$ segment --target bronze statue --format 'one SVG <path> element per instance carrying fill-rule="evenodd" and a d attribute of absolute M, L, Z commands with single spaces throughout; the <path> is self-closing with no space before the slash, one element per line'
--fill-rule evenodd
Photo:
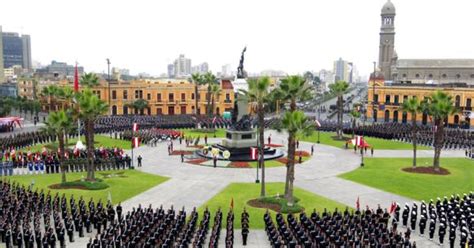
<path fill-rule="evenodd" d="M 237 78 L 244 78 L 246 77 L 245 73 L 246 74 L 244 70 L 244 64 L 243 66 L 244 60 L 244 53 L 246 52 L 246 48 L 245 46 L 242 52 L 241 57 L 238 68 L 237 73 Z"/>

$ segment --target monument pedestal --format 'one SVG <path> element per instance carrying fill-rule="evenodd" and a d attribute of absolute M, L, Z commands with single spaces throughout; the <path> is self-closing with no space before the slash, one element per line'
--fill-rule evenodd
<path fill-rule="evenodd" d="M 222 140 L 222 145 L 229 148 L 248 148 L 257 146 L 257 137 L 256 132 L 255 130 L 245 131 L 238 131 L 232 130 L 228 129 L 230 130 L 226 130 L 226 138 Z"/>

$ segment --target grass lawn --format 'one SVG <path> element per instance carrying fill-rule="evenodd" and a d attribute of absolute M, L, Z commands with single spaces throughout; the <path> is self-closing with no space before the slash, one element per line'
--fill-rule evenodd
<path fill-rule="evenodd" d="M 92 196 L 97 204 L 98 199 L 102 199 L 102 202 L 107 202 L 109 191 L 110 193 L 114 204 L 124 201 L 161 183 L 165 182 L 168 178 L 141 172 L 136 170 L 124 170 L 124 177 L 120 177 L 104 178 L 100 173 L 115 173 L 119 171 L 104 171 L 96 172 L 96 177 L 101 179 L 110 186 L 107 189 L 99 190 L 62 189 L 58 190 L 48 188 L 49 185 L 61 183 L 61 174 L 28 175 L 11 176 L 7 178 L 12 182 L 15 181 L 26 186 L 30 185 L 34 179 L 34 188 L 42 189 L 46 192 L 50 190 L 53 197 L 58 192 L 61 196 L 64 192 L 68 198 L 72 193 L 76 200 L 82 195 L 87 202 Z M 82 175 L 86 176 L 86 172 L 82 173 L 67 173 L 67 180 L 69 181 L 80 180 Z"/>
<path fill-rule="evenodd" d="M 219 193 L 212 198 L 198 209 L 201 217 L 203 211 L 207 205 L 209 209 L 213 214 L 220 207 L 223 212 L 223 229 L 225 226 L 227 213 L 230 207 L 232 197 L 234 201 L 234 211 L 235 217 L 234 222 L 234 226 L 237 230 L 241 228 L 241 214 L 245 205 L 250 217 L 250 229 L 264 229 L 263 216 L 266 210 L 265 209 L 249 207 L 246 203 L 248 201 L 259 197 L 261 185 L 253 183 L 232 183 Z M 301 200 L 297 203 L 304 207 L 306 212 L 308 213 L 312 212 L 315 207 L 317 211 L 322 211 L 325 207 L 329 210 L 333 210 L 337 208 L 341 210 L 345 209 L 345 205 L 341 204 L 309 192 L 295 187 L 294 195 Z M 275 196 L 278 192 L 281 196 L 284 192 L 284 183 L 266 183 L 267 196 Z M 275 216 L 276 213 L 272 211 L 272 216 Z M 212 215 L 211 218 L 213 221 L 214 216 Z"/>
<path fill-rule="evenodd" d="M 185 137 L 191 137 L 196 138 L 200 136 L 201 138 L 201 142 L 204 142 L 204 136 L 207 135 L 209 139 L 214 137 L 214 132 L 211 132 L 199 131 L 196 129 L 178 129 L 179 131 L 184 132 Z M 226 134 L 225 129 L 216 129 L 216 131 L 215 133 L 217 138 L 224 138 Z"/>
<path fill-rule="evenodd" d="M 97 148 L 101 146 L 102 146 L 106 148 L 119 147 L 117 148 L 126 149 L 130 149 L 131 147 L 131 141 L 111 138 L 109 136 L 101 135 L 95 135 L 94 141 L 96 149 Z M 32 152 L 41 151 L 44 146 L 48 149 L 52 150 L 57 151 L 58 147 L 58 142 L 53 142 L 51 143 L 43 144 L 39 144 L 35 145 L 30 148 Z M 77 141 L 77 137 L 72 139 L 68 140 L 68 146 L 71 147 L 75 145 Z M 81 140 L 85 146 L 85 137 L 81 135 Z M 28 147 L 22 150 L 24 151 L 28 151 Z"/>
<path fill-rule="evenodd" d="M 441 159 L 441 167 L 448 169 L 452 173 L 444 176 L 437 175 L 419 174 L 405 172 L 400 169 L 412 166 L 412 158 L 367 158 L 365 161 L 365 166 L 354 171 L 340 175 L 340 177 L 346 179 L 390 192 L 408 197 L 413 199 L 426 201 L 438 197 L 448 196 L 452 194 L 458 194 L 467 193 L 474 190 L 474 161 L 463 158 L 447 158 Z M 432 166 L 432 158 L 421 158 L 417 160 L 417 166 Z"/>
<path fill-rule="evenodd" d="M 412 144 L 408 143 L 382 139 L 375 138 L 369 137 L 363 137 L 372 147 L 373 145 L 375 152 L 377 149 L 382 150 L 412 150 Z M 345 141 L 335 140 L 331 137 L 337 136 L 335 132 L 320 132 L 320 143 L 323 144 L 332 146 L 340 148 L 345 148 Z M 318 139 L 318 135 L 316 131 L 310 136 L 300 137 L 300 140 L 309 142 L 316 143 Z M 419 150 L 431 150 L 430 147 L 418 145 L 417 148 Z M 351 135 L 344 135 L 347 139 L 351 139 Z M 353 147 L 349 143 L 349 148 Z"/>
<path fill-rule="evenodd" d="M 277 160 L 266 160 L 265 163 L 265 168 L 278 167 L 285 166 L 287 165 Z M 258 163 L 258 161 L 251 161 L 253 162 L 249 162 L 249 164 L 252 168 L 256 168 Z M 303 164 L 312 157 L 302 157 Z M 295 161 L 297 166 L 300 165 L 296 162 L 298 162 L 299 158 L 298 156 L 295 156 Z M 281 158 L 285 158 L 287 157 L 283 157 Z"/>

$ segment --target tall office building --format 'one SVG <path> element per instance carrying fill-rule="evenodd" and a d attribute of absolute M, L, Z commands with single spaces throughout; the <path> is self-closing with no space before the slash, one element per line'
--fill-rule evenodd
<path fill-rule="evenodd" d="M 0 83 L 3 83 L 4 81 L 4 70 L 3 53 L 3 47 L 2 26 L 0 26 Z"/>
<path fill-rule="evenodd" d="M 334 62 L 334 66 L 335 80 L 338 81 L 343 81 L 350 82 L 350 75 L 351 65 L 346 61 L 341 58 L 338 58 L 340 59 Z"/>
<path fill-rule="evenodd" d="M 168 64 L 167 68 L 168 76 L 169 78 L 173 78 L 175 77 L 175 73 L 174 64 Z"/>
<path fill-rule="evenodd" d="M 174 62 L 174 71 L 175 77 L 180 77 L 187 76 L 191 74 L 191 59 L 189 59 L 185 58 L 184 54 L 181 54 Z"/>
<path fill-rule="evenodd" d="M 30 35 L 23 35 L 21 36 L 22 42 L 23 60 L 23 69 L 25 69 L 29 71 L 32 69 L 32 65 L 31 48 L 31 42 Z"/>

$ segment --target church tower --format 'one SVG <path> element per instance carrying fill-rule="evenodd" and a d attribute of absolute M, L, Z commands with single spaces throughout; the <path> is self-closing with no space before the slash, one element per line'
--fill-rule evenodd
<path fill-rule="evenodd" d="M 379 54 L 379 60 L 378 64 L 381 71 L 384 76 L 385 80 L 392 80 L 392 74 L 391 70 L 393 61 L 392 59 L 394 55 L 395 47 L 394 49 L 395 35 L 395 30 L 394 21 L 396 13 L 395 7 L 391 1 L 392 0 L 388 0 L 384 5 L 381 11 L 381 29 L 380 33 Z"/>

